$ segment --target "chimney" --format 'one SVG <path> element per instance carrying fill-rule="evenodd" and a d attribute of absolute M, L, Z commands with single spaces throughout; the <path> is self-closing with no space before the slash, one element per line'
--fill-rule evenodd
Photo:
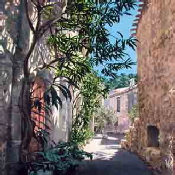
<path fill-rule="evenodd" d="M 132 78 L 131 77 L 129 86 L 131 87 L 135 85 L 135 80 L 136 79 Z"/>

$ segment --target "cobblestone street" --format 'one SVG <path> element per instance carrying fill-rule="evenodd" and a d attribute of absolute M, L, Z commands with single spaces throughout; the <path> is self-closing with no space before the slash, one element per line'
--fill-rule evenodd
<path fill-rule="evenodd" d="M 140 160 L 137 156 L 122 149 L 121 148 L 120 142 L 123 137 L 122 135 L 117 135 L 115 138 L 114 134 L 109 135 L 107 139 L 102 139 L 102 137 L 99 133 L 99 135 L 96 135 L 94 139 L 87 145 L 86 144 L 85 150 L 89 152 L 92 152 L 94 156 L 93 161 L 86 160 L 82 165 L 77 175 L 152 175 L 152 172 L 146 166 L 144 162 Z"/>

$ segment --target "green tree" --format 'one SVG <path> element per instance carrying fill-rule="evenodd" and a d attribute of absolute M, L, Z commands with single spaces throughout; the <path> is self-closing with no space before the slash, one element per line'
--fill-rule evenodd
<path fill-rule="evenodd" d="M 96 74 L 92 69 L 92 72 L 86 75 L 82 80 L 80 84 L 80 89 L 78 90 L 78 94 L 74 102 L 73 115 L 73 121 L 72 126 L 71 139 L 73 142 L 77 142 L 79 145 L 84 144 L 86 140 L 90 139 L 91 138 L 93 134 L 90 128 L 90 123 L 94 114 L 100 106 L 101 104 L 101 99 L 107 96 L 108 90 L 102 83 L 103 83 L 102 79 L 96 75 Z"/>
<path fill-rule="evenodd" d="M 137 103 L 136 105 L 132 105 L 134 106 L 130 109 L 129 113 L 129 117 L 131 122 L 134 123 L 134 119 L 139 117 L 139 107 Z"/>
<path fill-rule="evenodd" d="M 94 116 L 95 120 L 95 125 L 96 131 L 103 132 L 101 131 L 105 129 L 107 125 L 114 125 L 117 121 L 117 117 L 112 110 L 109 109 L 104 107 L 100 107 L 94 114 L 95 118 Z"/>
<path fill-rule="evenodd" d="M 62 17 L 60 21 L 57 23 L 61 32 L 57 32 L 55 35 L 51 35 L 47 42 L 54 51 L 55 47 L 59 55 L 54 55 L 58 58 L 54 61 L 57 63 L 57 72 L 56 77 L 63 77 L 67 79 L 70 84 L 75 86 L 79 91 L 82 101 L 81 108 L 75 116 L 73 122 L 72 138 L 75 140 L 80 139 L 76 142 L 84 141 L 86 133 L 89 127 L 89 123 L 94 111 L 99 104 L 96 101 L 98 96 L 102 94 L 103 90 L 99 88 L 103 82 L 99 83 L 99 79 L 92 70 L 94 66 L 102 65 L 103 67 L 101 71 L 102 74 L 109 77 L 115 77 L 116 71 L 123 68 L 130 68 L 134 64 L 131 60 L 130 56 L 125 53 L 126 46 L 128 45 L 134 48 L 137 40 L 134 38 L 124 39 L 122 34 L 116 31 L 115 44 L 112 44 L 109 39 L 110 33 L 105 27 L 107 25 L 113 26 L 112 25 L 120 21 L 120 16 L 127 14 L 130 9 L 134 7 L 135 3 L 134 1 L 120 1 L 117 3 L 105 3 L 97 4 L 91 1 L 87 2 L 83 1 L 75 1 L 70 3 L 65 12 L 68 16 L 66 18 Z M 76 34 L 72 36 L 64 34 L 67 30 L 76 32 Z"/>
<path fill-rule="evenodd" d="M 130 82 L 130 79 L 134 78 L 134 79 L 137 84 L 137 75 L 135 74 L 131 74 L 125 75 L 127 74 L 120 74 L 122 75 L 117 75 L 115 78 L 111 79 L 108 80 L 108 79 L 105 80 L 105 84 L 108 85 L 110 90 L 116 89 L 119 88 L 128 87 Z"/>

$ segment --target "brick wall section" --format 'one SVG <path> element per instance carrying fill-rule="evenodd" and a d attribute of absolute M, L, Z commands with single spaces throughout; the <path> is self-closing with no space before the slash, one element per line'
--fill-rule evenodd
<path fill-rule="evenodd" d="M 31 111 L 31 117 L 32 119 L 35 123 L 36 125 L 34 129 L 36 133 L 38 131 L 41 129 L 45 130 L 45 116 L 44 103 L 44 99 L 43 97 L 45 89 L 44 81 L 40 77 L 36 77 L 32 88 L 32 97 L 33 99 L 32 106 L 34 105 L 34 101 L 37 99 L 40 100 L 41 104 L 42 104 L 42 108 L 40 112 L 39 113 L 38 108 L 33 107 Z M 32 138 L 29 147 L 29 152 L 32 152 L 41 150 L 42 148 L 41 146 L 35 138 Z"/>
<path fill-rule="evenodd" d="M 139 84 L 138 82 L 139 93 L 140 115 L 142 123 L 141 124 L 141 131 L 140 150 L 147 146 L 147 125 L 153 125 L 157 126 L 160 130 L 160 137 L 161 139 L 160 144 L 162 164 L 162 168 L 165 169 L 165 167 L 170 170 L 165 171 L 166 175 L 172 174 L 171 170 L 172 168 L 172 141 L 171 139 L 173 135 L 172 130 L 175 126 L 171 123 L 175 122 L 175 55 L 175 0 L 148 0 L 147 8 L 143 12 L 142 18 L 139 23 L 137 33 L 137 39 L 140 41 L 137 48 L 138 60 L 138 68 Z"/>

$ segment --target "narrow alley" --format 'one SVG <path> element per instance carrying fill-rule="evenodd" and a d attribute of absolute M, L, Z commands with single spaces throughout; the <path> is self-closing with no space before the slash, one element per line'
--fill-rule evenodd
<path fill-rule="evenodd" d="M 153 173 L 147 167 L 144 162 L 140 160 L 137 156 L 132 153 L 126 151 L 122 149 L 120 143 L 123 137 L 124 136 L 120 135 L 108 134 L 108 138 L 103 139 L 101 134 L 99 134 L 95 136 L 95 137 L 87 146 L 86 144 L 85 150 L 88 152 L 92 152 L 94 156 L 92 161 L 86 160 L 82 165 L 77 175 L 152 175 Z"/>
<path fill-rule="evenodd" d="M 161 175 L 175 175 L 175 0 L 60 0 L 0 0 L 0 175 Z M 95 133 L 107 133 L 106 137 L 102 134 Z M 88 143 L 83 148 L 84 143 Z"/>

